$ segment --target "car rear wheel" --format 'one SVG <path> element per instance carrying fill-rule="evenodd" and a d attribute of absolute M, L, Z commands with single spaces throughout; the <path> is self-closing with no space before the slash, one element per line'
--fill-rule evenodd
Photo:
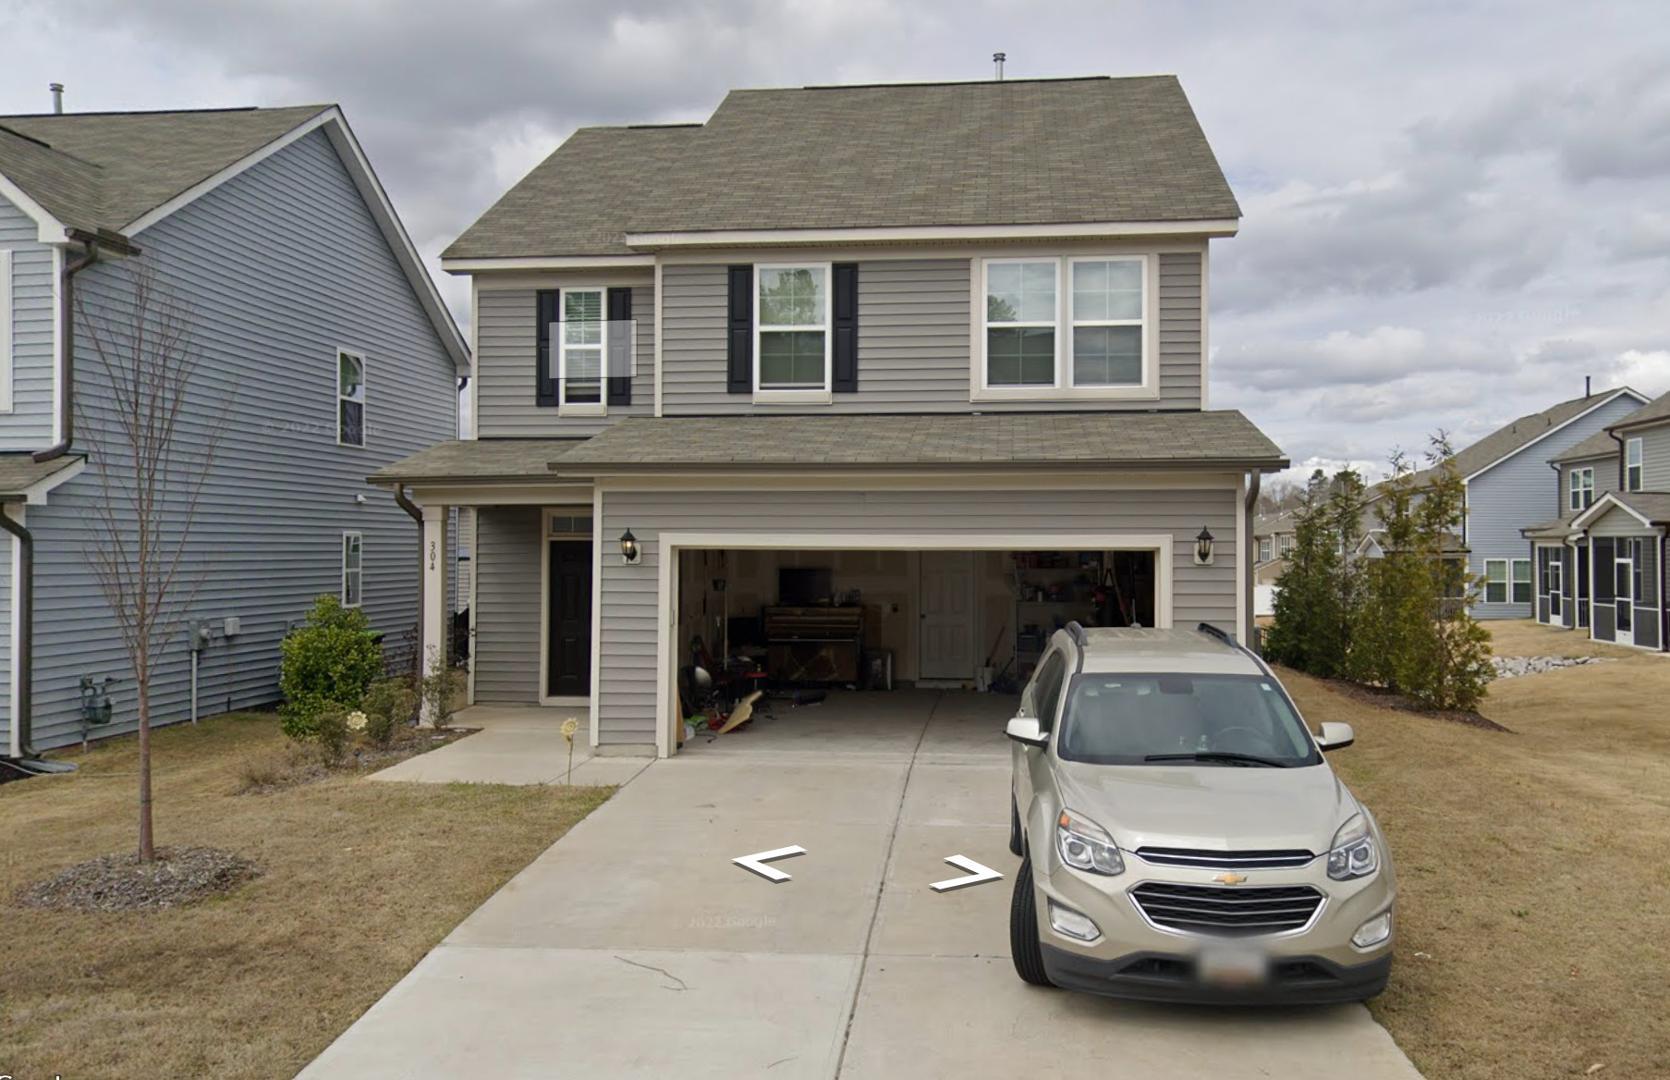
<path fill-rule="evenodd" d="M 1011 908 L 1010 931 L 1012 960 L 1016 971 L 1022 980 L 1032 985 L 1053 986 L 1044 968 L 1036 912 L 1036 897 L 1029 858 L 1024 859 L 1016 876 Z"/>

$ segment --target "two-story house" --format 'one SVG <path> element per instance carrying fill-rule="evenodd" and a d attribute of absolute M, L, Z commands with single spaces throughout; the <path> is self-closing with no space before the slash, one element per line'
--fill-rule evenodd
<path fill-rule="evenodd" d="M 1536 618 L 1545 624 L 1587 630 L 1592 639 L 1658 650 L 1670 649 L 1670 606 L 1667 602 L 1666 535 L 1670 525 L 1670 397 L 1669 393 L 1629 413 L 1549 462 L 1557 476 L 1561 515 L 1524 529 L 1537 570 Z"/>
<path fill-rule="evenodd" d="M 84 719 L 103 721 L 84 691 L 109 689 L 110 719 L 90 726 L 92 736 L 132 730 L 137 705 L 128 655 L 89 558 L 109 541 L 99 522 L 106 509 L 121 513 L 133 485 L 118 424 L 115 371 L 130 363 L 137 282 L 176 313 L 195 366 L 178 432 L 189 463 L 219 440 L 202 480 L 171 614 L 181 624 L 153 663 L 152 716 L 160 724 L 277 699 L 278 641 L 320 593 L 362 608 L 393 645 L 416 628 L 419 526 L 389 499 L 365 491 L 364 474 L 457 432 L 458 380 L 469 372 L 469 353 L 342 114 L 332 105 L 294 108 L 0 116 L 0 528 L 0 704 L 0 753 L 15 757 L 81 739 Z M 194 481 L 175 475 L 162 491 L 169 536 L 179 528 Z"/>
<path fill-rule="evenodd" d="M 470 276 L 477 369 L 473 439 L 446 443 L 379 471 L 372 482 L 404 489 L 423 507 L 430 551 L 441 549 L 449 507 L 474 508 L 472 700 L 590 706 L 591 741 L 606 751 L 673 753 L 680 742 L 683 673 L 696 658 L 754 655 L 774 681 L 848 683 L 888 665 L 896 681 L 956 686 L 1029 671 L 1043 640 L 1066 622 L 1216 627 L 1245 636 L 1251 620 L 1251 510 L 1262 474 L 1286 465 L 1280 450 L 1237 411 L 1208 409 L 1209 243 L 1237 232 L 1239 208 L 1175 78 L 1098 78 L 733 91 L 704 124 L 580 129 L 443 253 L 445 269 Z M 443 611 L 426 608 L 424 648 L 439 651 Z"/>

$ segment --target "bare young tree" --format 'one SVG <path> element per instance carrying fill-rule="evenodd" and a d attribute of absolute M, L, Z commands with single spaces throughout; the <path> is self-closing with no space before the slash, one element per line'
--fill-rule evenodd
<path fill-rule="evenodd" d="M 88 524 L 92 535 L 85 555 L 119 628 L 135 679 L 138 716 L 138 854 L 143 862 L 154 859 L 150 743 L 150 695 L 155 669 L 203 578 L 186 563 L 187 546 L 201 495 L 224 429 L 226 410 L 189 400 L 201 359 L 193 342 L 193 313 L 146 268 L 129 264 L 114 269 L 113 300 L 94 304 L 78 296 L 79 336 L 96 365 L 77 411 L 101 488 Z"/>

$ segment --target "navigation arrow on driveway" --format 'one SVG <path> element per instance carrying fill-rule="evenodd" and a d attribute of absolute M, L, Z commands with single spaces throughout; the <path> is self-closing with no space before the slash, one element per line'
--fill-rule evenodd
<path fill-rule="evenodd" d="M 937 892 L 944 892 L 997 880 L 1002 878 L 1002 874 L 965 856 L 959 854 L 944 858 L 944 861 L 968 872 L 967 876 L 943 880 L 931 884 L 930 888 Z"/>
<path fill-rule="evenodd" d="M 790 880 L 792 876 L 763 864 L 776 860 L 805 854 L 807 850 L 798 845 L 791 845 L 786 847 L 759 852 L 733 859 L 733 863 L 774 883 L 782 883 Z"/>

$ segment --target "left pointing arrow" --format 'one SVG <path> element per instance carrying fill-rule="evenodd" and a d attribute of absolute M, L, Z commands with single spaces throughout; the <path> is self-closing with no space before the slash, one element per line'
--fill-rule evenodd
<path fill-rule="evenodd" d="M 791 876 L 764 864 L 776 860 L 805 854 L 807 850 L 797 844 L 785 847 L 751 854 L 733 859 L 733 863 L 774 883 L 782 883 L 791 880 Z"/>

